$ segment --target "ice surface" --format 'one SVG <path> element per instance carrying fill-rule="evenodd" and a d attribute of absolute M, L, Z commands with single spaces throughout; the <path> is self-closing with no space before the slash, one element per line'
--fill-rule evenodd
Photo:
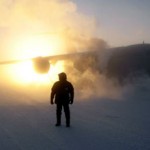
<path fill-rule="evenodd" d="M 90 98 L 86 100 L 80 100 L 82 101 L 76 99 L 74 104 L 70 106 L 71 108 L 71 128 L 65 128 L 65 123 L 64 114 L 62 117 L 62 127 L 55 127 L 55 106 L 49 106 L 49 93 L 47 93 L 47 96 L 42 99 L 39 96 L 39 100 L 33 96 L 16 91 L 10 90 L 6 88 L 1 88 L 0 95 L 0 150 L 70 150 L 142 150 L 150 150 L 150 102 L 149 89 L 143 86 L 139 88 L 126 88 L 122 94 L 122 98 L 118 99 L 111 98 L 101 97 L 95 99 Z"/>

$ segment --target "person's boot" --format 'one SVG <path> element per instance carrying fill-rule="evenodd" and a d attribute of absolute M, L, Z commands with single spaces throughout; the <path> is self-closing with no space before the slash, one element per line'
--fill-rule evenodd
<path fill-rule="evenodd" d="M 66 127 L 70 127 L 70 124 L 66 124 Z"/>
<path fill-rule="evenodd" d="M 57 116 L 57 124 L 56 122 L 55 126 L 61 126 L 61 116 L 59 116 L 61 115 Z"/>
<path fill-rule="evenodd" d="M 60 123 L 56 123 L 55 126 L 61 126 L 61 124 Z"/>
<path fill-rule="evenodd" d="M 70 127 L 70 119 L 67 118 L 66 123 L 66 127 Z"/>

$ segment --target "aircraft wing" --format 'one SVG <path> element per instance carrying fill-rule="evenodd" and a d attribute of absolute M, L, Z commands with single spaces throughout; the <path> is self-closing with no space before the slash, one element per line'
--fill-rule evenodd
<path fill-rule="evenodd" d="M 40 58 L 46 60 L 51 61 L 49 62 L 54 61 L 63 60 L 67 59 L 71 59 L 85 55 L 86 55 L 87 52 L 78 52 L 74 53 L 69 53 L 57 55 L 47 56 L 41 57 L 37 57 L 25 59 L 19 60 L 12 60 L 4 61 L 0 61 L 0 65 L 6 65 L 18 63 L 30 60 L 34 60 L 33 61 Z"/>
<path fill-rule="evenodd" d="M 57 55 L 55 55 L 43 57 L 44 58 L 51 61 L 55 61 L 68 59 L 72 59 L 78 57 L 82 57 L 80 56 L 87 55 L 85 54 L 89 52 L 77 52 L 75 53 L 69 53 Z"/>
<path fill-rule="evenodd" d="M 16 60 L 4 61 L 0 61 L 0 65 L 3 65 L 12 64 L 18 63 L 29 60 L 31 59 L 24 59 L 22 60 Z"/>

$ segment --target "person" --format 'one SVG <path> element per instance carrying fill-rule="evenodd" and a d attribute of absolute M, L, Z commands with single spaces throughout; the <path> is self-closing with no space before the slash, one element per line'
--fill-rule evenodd
<path fill-rule="evenodd" d="M 66 121 L 66 127 L 70 127 L 70 111 L 69 104 L 73 104 L 74 98 L 74 88 L 72 84 L 68 81 L 67 82 L 67 77 L 66 73 L 62 72 L 63 73 L 58 74 L 59 78 L 59 81 L 55 82 L 53 86 L 52 86 L 50 99 L 50 103 L 53 105 L 55 102 L 56 106 L 56 117 L 57 119 L 56 126 L 61 126 L 61 119 L 62 109 L 63 107 L 65 115 Z"/>

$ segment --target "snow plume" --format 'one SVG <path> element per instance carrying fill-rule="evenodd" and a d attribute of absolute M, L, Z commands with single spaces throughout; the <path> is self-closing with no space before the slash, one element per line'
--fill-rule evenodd
<path fill-rule="evenodd" d="M 98 98 L 102 98 L 105 97 L 115 99 L 119 97 L 120 97 L 120 88 L 114 85 L 114 82 L 108 80 L 105 76 L 101 74 L 97 71 L 95 71 L 93 72 L 90 68 L 85 71 L 81 73 L 82 72 L 72 72 L 71 77 L 72 75 L 71 79 L 73 82 L 75 86 L 76 94 L 78 100 L 78 98 L 84 100 L 86 99 L 91 100 Z"/>
<path fill-rule="evenodd" d="M 125 100 L 137 101 L 138 102 L 149 101 L 150 99 L 150 85 L 149 87 L 150 83 L 150 79 L 149 76 L 146 75 L 138 78 L 135 78 L 134 82 L 129 83 L 123 87 L 122 88 L 122 99 Z"/>
<path fill-rule="evenodd" d="M 90 55 L 86 55 L 83 57 L 77 57 L 71 60 L 67 60 L 65 64 L 65 70 L 68 76 L 68 80 L 72 82 L 75 87 L 76 98 L 83 99 L 90 99 L 104 97 L 110 97 L 116 99 L 121 93 L 121 88 L 115 86 L 115 82 L 108 79 L 102 74 L 103 70 L 104 70 L 111 53 L 106 50 L 108 46 L 106 42 L 102 39 L 96 36 L 97 25 L 95 19 L 91 17 L 85 15 L 79 12 L 76 4 L 70 0 L 5 0 L 0 0 L 0 36 L 1 40 L 0 49 L 2 50 L 0 56 L 1 60 L 20 59 L 24 57 L 28 58 L 33 51 L 34 50 L 28 49 L 16 48 L 17 43 L 21 43 L 21 39 L 27 38 L 32 35 L 37 36 L 47 36 L 57 37 L 61 42 L 56 42 L 56 46 L 52 46 L 52 51 L 46 50 L 41 48 L 42 53 L 45 55 L 50 55 L 75 52 L 82 52 L 88 51 Z M 50 86 L 41 85 L 37 83 L 31 83 L 32 89 L 36 91 L 35 93 L 30 92 L 32 95 L 38 92 L 39 90 L 46 95 L 47 92 L 49 97 Z M 29 91 L 28 86 L 24 87 L 18 90 L 25 91 Z M 33 84 L 36 84 L 36 89 L 35 87 Z"/>
<path fill-rule="evenodd" d="M 150 80 L 148 76 L 142 76 L 134 79 L 134 81 L 126 82 L 126 84 L 119 84 L 118 81 L 115 80 L 111 78 L 112 79 L 110 79 L 100 72 L 97 68 L 95 69 L 93 69 L 94 65 L 94 63 L 92 63 L 93 67 L 90 66 L 90 65 L 83 71 L 76 69 L 72 69 L 68 70 L 69 79 L 73 82 L 75 86 L 76 98 L 76 99 L 83 100 L 89 100 L 91 101 L 95 99 L 99 99 L 100 100 L 106 98 L 106 99 L 115 100 L 130 100 L 145 101 L 149 100 L 150 96 L 149 94 L 150 90 L 150 85 L 149 87 L 150 81 Z M 88 63 L 89 60 L 86 61 L 80 62 L 83 63 Z"/>
<path fill-rule="evenodd" d="M 110 79 L 106 77 L 102 70 L 104 70 L 111 53 L 105 49 L 100 49 L 99 47 L 99 52 L 96 48 L 96 51 L 90 52 L 70 60 L 69 62 L 68 59 L 66 65 L 65 63 L 65 68 L 68 75 L 68 79 L 74 83 L 76 92 L 77 99 L 86 99 L 91 100 L 96 98 L 100 98 L 104 97 L 116 99 L 121 97 L 120 96 L 121 92 L 120 93 L 121 88 L 117 85 L 116 81 Z"/>
<path fill-rule="evenodd" d="M 76 93 L 80 99 L 85 99 L 88 97 L 98 97 L 103 96 L 116 97 L 117 90 L 115 90 L 112 82 L 107 80 L 101 73 L 106 64 L 108 58 L 108 54 L 105 50 L 108 46 L 106 42 L 98 37 L 95 36 L 96 34 L 97 25 L 95 19 L 78 12 L 76 4 L 69 0 L 18 0 L 0 0 L 0 32 L 1 42 L 0 47 L 3 51 L 0 57 L 5 60 L 8 59 L 20 59 L 24 56 L 28 57 L 32 50 L 28 49 L 22 50 L 21 48 L 16 49 L 15 44 L 21 40 L 23 36 L 27 37 L 31 35 L 36 35 L 48 36 L 46 35 L 57 36 L 61 41 L 61 43 L 55 44 L 61 47 L 54 47 L 52 52 L 48 51 L 43 54 L 47 55 L 70 52 L 94 51 L 98 51 L 95 55 L 99 56 L 97 58 L 93 57 L 76 58 L 75 60 L 65 63 L 66 71 L 68 75 L 68 79 L 73 83 L 75 87 Z M 89 52 L 89 55 L 94 55 L 92 54 Z M 44 52 L 44 49 L 41 50 Z"/>
<path fill-rule="evenodd" d="M 50 36 L 59 38 L 60 42 L 57 44 L 61 46 L 59 47 L 53 46 L 53 52 L 48 51 L 44 53 L 44 49 L 41 49 L 45 55 L 52 54 L 68 52 L 83 51 L 88 49 L 87 45 L 89 45 L 89 41 L 93 42 L 91 40 L 96 34 L 96 22 L 94 18 L 85 15 L 79 12 L 75 3 L 69 0 L 29 0 L 0 0 L 0 33 L 1 41 L 0 48 L 4 50 L 3 52 L 3 56 L 0 56 L 7 59 L 19 57 L 23 55 L 27 55 L 28 57 L 29 50 L 22 51 L 21 48 L 16 49 L 15 45 L 17 42 L 21 42 L 22 37 L 26 37 L 28 40 L 31 35 L 38 36 L 40 35 L 45 36 L 49 35 Z M 101 42 L 101 47 L 105 45 Z"/>

